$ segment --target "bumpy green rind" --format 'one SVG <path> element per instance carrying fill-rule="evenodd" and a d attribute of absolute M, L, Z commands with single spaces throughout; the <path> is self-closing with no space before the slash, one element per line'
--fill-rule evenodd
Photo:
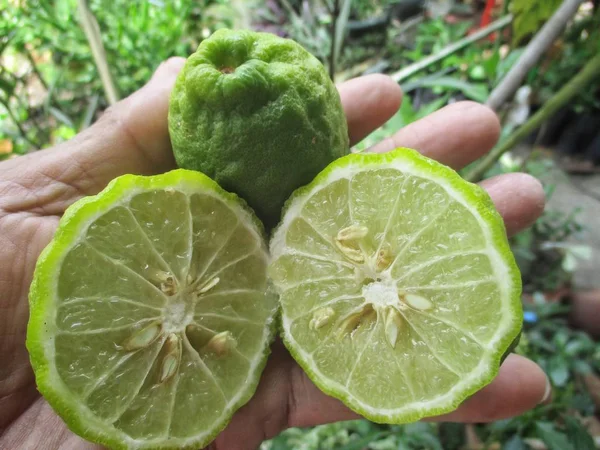
<path fill-rule="evenodd" d="M 249 224 L 255 227 L 262 239 L 267 240 L 264 227 L 244 201 L 234 194 L 225 191 L 216 183 L 202 173 L 179 169 L 161 175 L 147 176 L 124 175 L 115 179 L 99 194 L 83 198 L 69 207 L 61 219 L 53 239 L 42 252 L 37 262 L 29 295 L 30 316 L 28 324 L 26 343 L 34 373 L 38 390 L 67 425 L 70 430 L 89 441 L 117 450 L 143 449 L 162 450 L 195 450 L 209 444 L 226 427 L 235 411 L 248 402 L 255 392 L 270 353 L 270 345 L 277 331 L 277 310 L 265 325 L 267 330 L 261 361 L 256 367 L 255 373 L 249 375 L 251 382 L 223 420 L 215 425 L 209 434 L 200 439 L 171 439 L 165 444 L 145 444 L 130 438 L 124 433 L 114 428 L 110 429 L 100 421 L 94 419 L 94 415 L 75 399 L 59 377 L 52 374 L 53 362 L 48 359 L 45 350 L 47 343 L 45 323 L 53 318 L 48 316 L 52 308 L 53 292 L 61 259 L 77 237 L 84 231 L 90 217 L 109 210 L 113 205 L 134 189 L 148 190 L 165 189 L 184 184 L 192 185 L 195 189 L 215 192 L 222 201 L 234 210 L 240 211 Z"/>
<path fill-rule="evenodd" d="M 283 212 L 283 220 L 274 231 L 271 241 L 271 253 L 274 244 L 280 238 L 279 234 L 284 231 L 286 214 L 296 202 L 301 202 L 317 187 L 325 184 L 330 175 L 341 168 L 353 166 L 363 168 L 383 166 L 398 159 L 403 160 L 434 177 L 442 179 L 463 195 L 470 205 L 474 207 L 488 225 L 492 235 L 494 246 L 505 263 L 513 284 L 509 295 L 511 310 L 513 317 L 513 325 L 498 343 L 492 356 L 488 370 L 481 383 L 472 385 L 456 396 L 451 404 L 393 415 L 372 413 L 366 411 L 344 391 L 329 383 L 312 369 L 310 361 L 305 360 L 283 328 L 281 333 L 282 339 L 289 352 L 319 389 L 328 395 L 339 399 L 352 410 L 373 422 L 389 424 L 398 424 L 414 422 L 424 418 L 446 414 L 457 409 L 461 403 L 491 382 L 498 373 L 500 365 L 518 341 L 522 328 L 523 318 L 521 298 L 522 283 L 521 275 L 509 245 L 503 220 L 486 191 L 478 185 L 466 181 L 456 171 L 409 148 L 398 148 L 385 154 L 364 153 L 348 155 L 332 163 L 309 184 L 295 191 L 285 204 Z"/>
<path fill-rule="evenodd" d="M 331 162 L 349 152 L 347 124 L 338 92 L 319 61 L 294 41 L 266 33 L 243 31 L 219 30 L 203 42 L 189 58 L 178 76 L 170 98 L 169 113 L 169 130 L 175 158 L 180 167 L 204 172 L 224 188 L 244 198 L 269 229 L 279 221 L 284 202 L 295 189 L 309 182 Z"/>
<path fill-rule="evenodd" d="M 502 364 L 506 358 L 512 353 L 516 350 L 521 341 L 522 335 L 522 328 L 517 335 L 513 340 L 506 351 L 505 352 L 502 356 L 501 361 Z"/>

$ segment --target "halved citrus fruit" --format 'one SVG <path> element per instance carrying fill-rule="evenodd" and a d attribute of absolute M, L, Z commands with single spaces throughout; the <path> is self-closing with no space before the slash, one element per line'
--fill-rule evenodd
<path fill-rule="evenodd" d="M 54 238 L 38 260 L 30 295 L 31 312 L 27 342 L 39 390 L 73 431 L 88 439 L 115 448 L 202 448 L 226 425 L 235 410 L 248 401 L 254 391 L 267 358 L 278 297 L 270 291 L 267 279 L 267 252 L 262 226 L 246 206 L 203 174 L 178 169 L 163 175 L 148 177 L 126 175 L 115 180 L 99 195 L 81 200 L 66 211 Z"/>
<path fill-rule="evenodd" d="M 484 190 L 463 180 L 452 170 L 409 149 L 400 149 L 386 154 L 353 154 L 335 161 L 309 185 L 298 190 L 287 203 L 283 219 L 272 240 L 270 274 L 280 295 L 283 339 L 289 350 L 311 378 L 323 391 L 342 400 L 355 411 L 374 421 L 390 423 L 406 422 L 451 411 L 470 395 L 491 381 L 498 371 L 500 361 L 521 330 L 520 275 L 508 245 L 503 222 Z"/>

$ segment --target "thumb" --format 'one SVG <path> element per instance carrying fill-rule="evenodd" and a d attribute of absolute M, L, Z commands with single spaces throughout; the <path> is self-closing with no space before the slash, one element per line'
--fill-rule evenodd
<path fill-rule="evenodd" d="M 123 174 L 152 174 L 167 171 L 175 167 L 168 131 L 167 119 L 169 96 L 177 75 L 186 60 L 182 58 L 171 58 L 161 64 L 149 82 L 141 89 L 107 109 L 96 123 L 70 140 L 58 146 L 0 163 L 0 179 L 17 182 L 24 188 L 35 194 L 37 207 L 47 214 L 60 214 L 72 203 L 83 195 L 92 195 L 100 191 L 114 178 Z"/>

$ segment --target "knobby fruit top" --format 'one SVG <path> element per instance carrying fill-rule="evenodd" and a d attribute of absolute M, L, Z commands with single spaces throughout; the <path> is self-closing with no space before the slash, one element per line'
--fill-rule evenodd
<path fill-rule="evenodd" d="M 282 206 L 293 190 L 309 182 L 329 163 L 348 152 L 348 135 L 346 121 L 337 90 L 320 62 L 296 42 L 269 34 L 246 31 L 219 30 L 200 44 L 198 50 L 189 57 L 177 80 L 171 95 L 169 113 L 169 129 L 175 158 L 180 167 L 200 171 L 214 179 L 225 189 L 235 192 L 247 201 L 267 227 L 271 228 L 279 221 Z"/>

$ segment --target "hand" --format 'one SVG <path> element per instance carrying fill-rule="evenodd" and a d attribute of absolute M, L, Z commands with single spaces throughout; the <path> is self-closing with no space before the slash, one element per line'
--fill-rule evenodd
<path fill-rule="evenodd" d="M 49 449 L 88 449 L 99 448 L 73 435 L 37 392 L 25 345 L 26 326 L 28 318 L 28 291 L 37 257 L 52 237 L 60 217 L 67 207 L 82 196 L 96 194 L 112 179 L 124 173 L 153 174 L 167 171 L 175 167 L 167 129 L 168 94 L 184 61 L 176 57 L 161 65 L 148 85 L 108 110 L 96 124 L 65 144 L 0 163 L 0 400 L 0 448 L 39 448 L 40 444 Z M 275 436 L 287 427 L 308 426 L 358 417 L 339 401 L 325 395 L 314 386 L 280 343 L 276 342 L 257 391 L 251 401 L 237 412 L 228 426 L 209 448 L 213 449 L 254 449 L 265 439 Z M 375 146 L 371 151 L 384 152 L 400 146 L 416 148 L 424 154 L 456 169 L 460 168 L 489 151 L 498 139 L 499 125 L 497 118 L 488 108 L 469 102 L 461 102 L 449 106 L 403 129 Z M 433 420 L 472 422 L 485 422 L 517 415 L 548 399 L 550 391 L 546 376 L 536 364 L 520 356 L 512 355 L 506 359 L 495 381 L 469 399 L 456 411 Z M 372 75 L 343 83 L 339 88 L 348 122 L 351 143 L 356 143 L 385 122 L 397 111 L 401 101 L 401 90 L 389 77 Z M 532 224 L 543 211 L 544 197 L 541 186 L 534 178 L 524 174 L 507 174 L 484 181 L 482 185 L 490 194 L 505 222 L 508 233 L 513 234 Z"/>

